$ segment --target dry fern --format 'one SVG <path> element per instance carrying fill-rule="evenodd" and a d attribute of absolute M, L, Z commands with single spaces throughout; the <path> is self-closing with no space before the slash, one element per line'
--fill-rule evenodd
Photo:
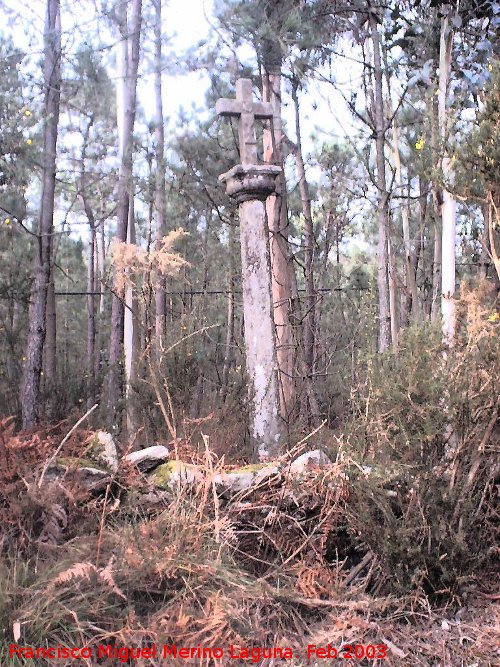
<path fill-rule="evenodd" d="M 51 587 L 61 586 L 78 580 L 83 580 L 91 583 L 95 577 L 102 582 L 114 593 L 121 598 L 125 600 L 127 599 L 121 590 L 117 585 L 114 579 L 112 569 L 114 558 L 111 557 L 106 566 L 101 569 L 97 568 L 94 564 L 88 561 L 79 562 L 60 573 L 50 583 Z"/>
<path fill-rule="evenodd" d="M 141 277 L 147 282 L 147 277 L 158 271 L 164 276 L 177 276 L 183 267 L 188 266 L 188 262 L 177 253 L 173 251 L 174 244 L 180 239 L 188 235 L 183 229 L 175 229 L 160 240 L 159 247 L 148 252 L 134 244 L 123 242 L 116 239 L 112 243 L 110 252 L 115 273 L 115 289 L 122 294 L 127 286 L 131 286 Z"/>
<path fill-rule="evenodd" d="M 90 562 L 80 562 L 75 564 L 70 568 L 60 573 L 57 577 L 53 579 L 51 583 L 54 587 L 60 585 L 69 583 L 76 579 L 85 579 L 91 582 L 91 576 L 97 572 L 97 568 Z"/>
<path fill-rule="evenodd" d="M 67 513 L 63 506 L 57 503 L 53 503 L 48 509 L 42 513 L 43 528 L 38 539 L 39 542 L 43 544 L 55 545 L 61 543 L 64 531 L 67 526 L 68 520 Z"/>

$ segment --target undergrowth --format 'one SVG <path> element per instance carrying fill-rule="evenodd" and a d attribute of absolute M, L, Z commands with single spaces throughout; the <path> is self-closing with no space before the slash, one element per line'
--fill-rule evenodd
<path fill-rule="evenodd" d="M 351 526 L 378 557 L 390 575 L 391 589 L 398 593 L 422 588 L 426 594 L 450 597 L 459 596 L 465 585 L 486 567 L 493 567 L 498 554 L 498 507 L 495 501 L 500 470 L 498 457 L 500 438 L 498 422 L 500 403 L 500 328 L 492 313 L 496 305 L 485 299 L 482 289 L 470 290 L 464 285 L 458 307 L 459 325 L 455 350 L 443 349 L 439 330 L 430 326 L 409 329 L 402 334 L 397 355 L 386 358 L 368 358 L 358 369 L 358 382 L 353 393 L 353 418 L 349 433 L 349 447 L 357 453 L 358 460 L 369 467 L 353 486 L 349 513 Z"/>
<path fill-rule="evenodd" d="M 439 332 L 429 327 L 403 332 L 397 354 L 359 359 L 351 401 L 351 415 L 340 436 L 320 436 L 334 463 L 325 469 L 312 469 L 301 482 L 272 483 L 228 499 L 217 495 L 209 477 L 191 489 L 181 488 L 152 508 L 144 504 L 144 478 L 132 469 L 120 469 L 103 492 L 90 492 L 70 479 L 40 482 L 40 464 L 55 450 L 68 424 L 17 435 L 11 420 L 1 421 L 0 510 L 1 541 L 0 578 L 0 665 L 24 666 L 34 661 L 8 658 L 8 646 L 16 635 L 23 646 L 95 646 L 100 643 L 134 646 L 173 644 L 188 646 L 289 646 L 301 657 L 307 644 L 387 644 L 387 665 L 494 665 L 499 623 L 488 602 L 496 595 L 483 584 L 498 560 L 498 478 L 500 361 L 498 357 L 500 327 L 482 293 L 464 288 L 459 306 L 459 328 L 456 349 L 446 352 L 441 345 Z M 61 452 L 67 456 L 84 455 L 88 433 L 76 431 Z M 216 454 L 205 451 L 206 472 L 225 467 Z M 211 430 L 210 442 L 217 440 L 217 430 Z M 306 445 L 311 449 L 318 443 L 312 438 Z M 292 664 L 306 665 L 302 657 Z"/>

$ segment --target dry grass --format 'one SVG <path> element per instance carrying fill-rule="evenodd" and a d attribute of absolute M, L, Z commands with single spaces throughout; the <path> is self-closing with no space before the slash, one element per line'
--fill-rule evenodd
<path fill-rule="evenodd" d="M 498 328 L 477 296 L 464 292 L 461 308 L 461 339 L 452 361 L 443 362 L 438 344 L 434 349 L 425 335 L 427 355 L 417 359 L 418 336 L 402 349 L 400 360 L 386 362 L 386 382 L 373 383 L 373 375 L 358 387 L 361 404 L 355 429 L 330 448 L 336 463 L 325 469 L 312 469 L 301 483 L 276 480 L 228 499 L 216 495 L 210 475 L 226 466 L 208 445 L 218 438 L 216 428 L 194 459 L 206 468 L 205 481 L 192 489 L 181 488 L 153 508 L 144 504 L 144 480 L 131 469 L 119 473 L 103 494 L 89 494 L 75 482 L 38 483 L 39 465 L 55 448 L 70 425 L 17 435 L 9 419 L 0 423 L 0 523 L 1 527 L 0 594 L 0 664 L 18 667 L 34 661 L 9 660 L 6 647 L 13 639 L 13 627 L 20 627 L 20 644 L 33 646 L 114 643 L 120 646 L 146 646 L 152 643 L 191 646 L 290 646 L 297 656 L 292 664 L 306 666 L 306 645 L 386 644 L 388 658 L 376 664 L 398 667 L 492 667 L 499 664 L 500 618 L 494 575 L 498 557 L 498 507 L 495 483 L 498 460 L 497 391 L 499 385 Z M 437 407 L 429 403 L 448 368 L 453 363 L 447 403 L 459 441 L 453 456 L 446 456 L 441 425 L 432 424 Z M 75 431 L 64 445 L 63 455 L 84 454 L 88 432 Z M 405 383 L 414 412 L 405 419 L 401 404 Z M 164 659 L 131 663 L 154 667 L 166 664 Z M 193 437 L 206 426 L 193 423 Z M 274 665 L 270 660 L 260 660 L 261 667 Z M 368 463 L 374 472 L 365 474 Z"/>

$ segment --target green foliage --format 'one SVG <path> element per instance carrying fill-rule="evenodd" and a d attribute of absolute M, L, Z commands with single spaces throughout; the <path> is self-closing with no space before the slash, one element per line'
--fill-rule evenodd
<path fill-rule="evenodd" d="M 484 106 L 478 117 L 478 125 L 467 137 L 459 153 L 460 161 L 459 169 L 461 190 L 461 194 L 474 198 L 485 198 L 486 193 L 491 192 L 496 202 L 500 200 L 499 184 L 500 180 L 500 62 L 497 60 L 490 63 L 491 79 L 484 92 Z M 470 177 L 471 170 L 474 174 L 472 181 Z"/>
<path fill-rule="evenodd" d="M 26 103 L 23 93 L 23 86 L 26 82 L 21 75 L 19 68 L 24 55 L 8 40 L 0 39 L 0 65 L 2 73 L 2 79 L 0 99 L 0 210 L 1 220 L 14 217 L 22 220 L 26 213 L 26 203 L 24 194 L 28 184 L 30 157 L 32 160 L 33 128 L 36 118 L 36 110 Z"/>
<path fill-rule="evenodd" d="M 350 473 L 356 478 L 349 504 L 349 528 L 380 560 L 388 575 L 387 586 L 398 592 L 419 588 L 433 595 L 454 596 L 464 590 L 464 584 L 481 569 L 492 566 L 496 538 L 495 479 L 499 471 L 495 453 L 499 442 L 499 433 L 494 426 L 499 410 L 496 387 L 500 386 L 499 331 L 494 319 L 490 323 L 491 304 L 483 291 L 469 291 L 464 288 L 460 304 L 461 322 L 456 349 L 445 357 L 440 342 L 440 332 L 429 327 L 410 329 L 402 336 L 398 355 L 368 356 L 358 370 L 359 383 L 353 396 L 354 414 L 349 440 L 357 455 L 358 466 Z"/>
<path fill-rule="evenodd" d="M 397 356 L 389 353 L 384 359 L 370 353 L 358 369 L 358 380 L 353 390 L 355 423 L 354 429 L 358 429 L 358 420 L 363 415 L 356 441 L 364 454 L 382 463 L 386 458 L 408 464 L 419 464 L 436 462 L 442 454 L 441 437 L 447 421 L 441 403 L 447 384 L 442 354 L 441 334 L 437 327 L 426 325 L 407 329 L 401 335 Z"/>

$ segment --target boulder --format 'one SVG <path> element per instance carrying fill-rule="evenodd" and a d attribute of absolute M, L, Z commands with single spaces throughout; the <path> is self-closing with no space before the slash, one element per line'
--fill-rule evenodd
<path fill-rule="evenodd" d="M 93 460 L 74 457 L 59 457 L 54 463 L 50 464 L 45 473 L 44 482 L 52 482 L 58 480 L 72 480 L 82 485 L 89 491 L 100 491 L 104 490 L 111 479 L 111 475 L 109 471 L 101 467 L 97 467 Z"/>
<path fill-rule="evenodd" d="M 317 450 L 308 451 L 301 455 L 290 464 L 289 470 L 291 474 L 300 474 L 309 468 L 318 466 L 323 467 L 329 465 L 332 463 L 328 456 L 321 450 L 317 449 Z"/>
<path fill-rule="evenodd" d="M 223 494 L 229 493 L 231 495 L 258 486 L 272 477 L 280 475 L 278 466 L 273 463 L 260 463 L 246 466 L 226 472 L 220 473 L 214 476 L 214 481 L 219 491 Z"/>
<path fill-rule="evenodd" d="M 154 445 L 138 451 L 132 452 L 123 457 L 122 461 L 138 467 L 143 472 L 149 471 L 168 459 L 169 455 L 169 450 L 165 447 L 161 445 Z"/>
<path fill-rule="evenodd" d="M 303 454 L 289 465 L 284 465 L 279 462 L 275 462 L 253 464 L 215 474 L 212 479 L 216 486 L 218 493 L 222 496 L 231 497 L 238 493 L 254 490 L 264 485 L 282 483 L 282 473 L 287 473 L 290 478 L 300 478 L 318 466 L 325 467 L 332 464 L 330 460 L 321 450 L 314 450 Z M 204 481 L 209 473 L 202 467 L 177 460 L 171 460 L 160 465 L 147 474 L 147 478 L 155 488 L 165 490 L 173 490 L 178 485 L 187 486 Z M 136 452 L 125 457 L 128 462 L 141 462 L 141 452 Z M 149 459 L 145 455 L 144 462 Z M 157 449 L 153 447 L 148 449 L 152 450 Z"/>
<path fill-rule="evenodd" d="M 154 469 L 147 477 L 156 488 L 168 490 L 173 490 L 179 484 L 182 486 L 187 485 L 191 485 L 197 482 L 202 482 L 204 479 L 204 474 L 200 467 L 193 464 L 184 463 L 183 461 L 175 459 L 161 465 Z"/>
<path fill-rule="evenodd" d="M 103 466 L 112 472 L 116 472 L 118 469 L 118 455 L 116 445 L 112 435 L 104 431 L 96 431 L 87 445 L 86 456 L 100 466 Z"/>

